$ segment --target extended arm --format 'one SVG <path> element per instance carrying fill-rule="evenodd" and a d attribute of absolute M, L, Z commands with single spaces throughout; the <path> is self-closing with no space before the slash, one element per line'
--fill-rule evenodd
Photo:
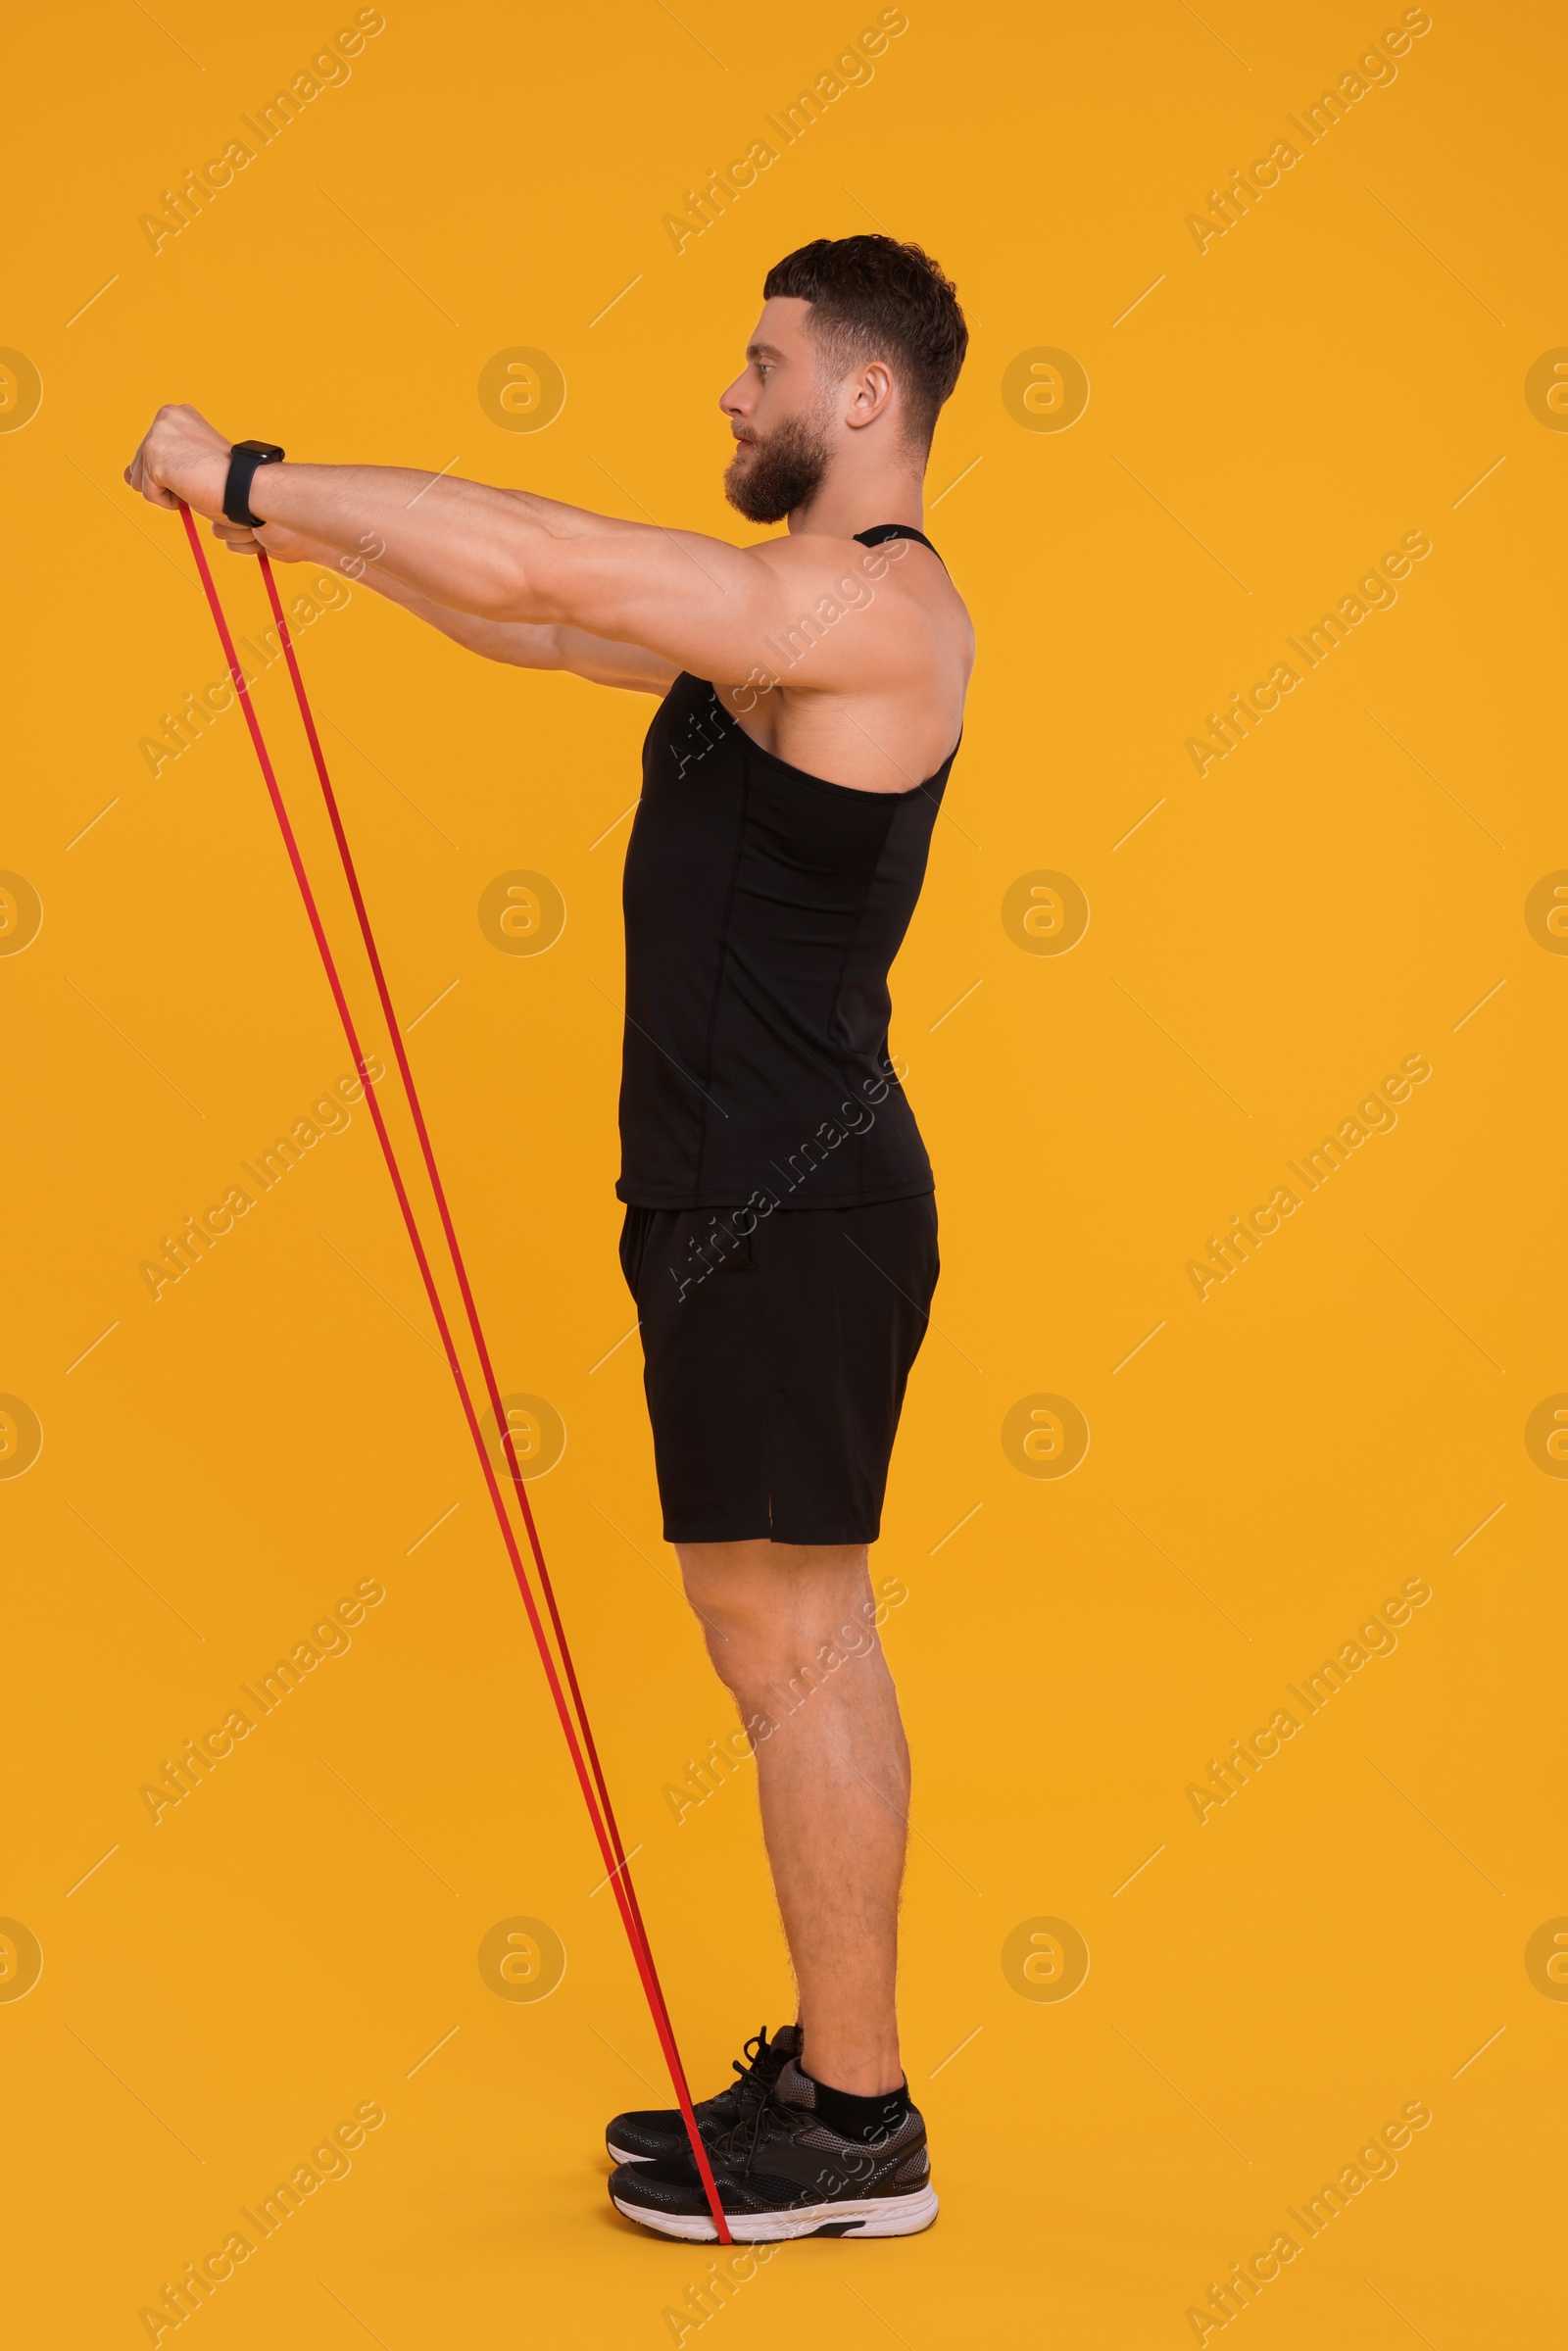
<path fill-rule="evenodd" d="M 461 645 L 486 659 L 532 669 L 564 670 L 597 683 L 658 694 L 664 694 L 676 673 L 674 665 L 638 647 L 618 643 L 560 624 L 487 620 L 437 603 L 397 579 L 383 563 L 353 563 L 357 579 Z M 311 540 L 281 524 L 268 524 L 258 532 L 220 518 L 214 530 L 234 554 L 251 555 L 263 549 L 276 562 L 308 562 L 329 569 L 340 568 L 337 551 L 321 540 Z"/>
<path fill-rule="evenodd" d="M 484 658 L 531 669 L 565 671 L 600 684 L 663 696 L 677 674 L 676 664 L 637 645 L 617 642 L 565 624 L 486 620 L 433 602 L 370 565 L 363 581 L 461 645 Z"/>
<path fill-rule="evenodd" d="M 401 468 L 283 464 L 260 467 L 249 490 L 253 513 L 387 577 L 425 604 L 483 622 L 572 630 L 655 655 L 660 662 L 727 685 L 767 679 L 778 659 L 769 642 L 832 598 L 844 552 L 831 538 L 804 536 L 743 550 L 702 534 L 620 520 L 520 492 Z M 230 444 L 190 408 L 161 410 L 126 477 L 156 504 L 184 500 L 204 514 L 220 514 Z M 886 684 L 898 673 L 918 674 L 922 646 L 899 621 L 894 594 L 849 632 L 827 632 L 798 683 L 817 692 Z"/>

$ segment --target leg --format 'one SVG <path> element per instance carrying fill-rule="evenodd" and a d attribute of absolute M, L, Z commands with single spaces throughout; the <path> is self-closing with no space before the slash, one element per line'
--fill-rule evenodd
<path fill-rule="evenodd" d="M 688 1596 L 705 1627 L 710 1654 L 756 1741 L 764 1839 L 800 1993 L 804 2071 L 835 2088 L 870 2097 L 902 2082 L 895 2007 L 897 1915 L 906 1837 L 910 1768 L 894 1687 L 877 1638 L 865 1546 L 810 1547 L 758 1541 L 677 1545 Z"/>

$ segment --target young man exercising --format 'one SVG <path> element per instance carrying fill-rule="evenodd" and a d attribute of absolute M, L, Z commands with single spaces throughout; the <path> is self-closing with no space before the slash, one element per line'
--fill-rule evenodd
<path fill-rule="evenodd" d="M 620 1101 L 622 1264 L 639 1311 L 663 1522 L 712 1657 L 756 1744 L 763 1834 L 799 1990 L 799 2023 L 750 2042 L 735 2085 L 696 2109 L 734 2237 L 912 2233 L 936 2216 L 924 2129 L 901 2071 L 895 2008 L 897 1916 L 906 1836 L 909 1762 L 867 1575 L 897 1421 L 939 1270 L 932 1170 L 888 1053 L 888 971 L 913 910 L 960 727 L 974 642 L 964 606 L 919 526 L 930 435 L 965 356 L 967 332 L 951 283 L 917 247 L 860 235 L 806 245 L 771 270 L 744 370 L 719 400 L 736 442 L 724 488 L 743 516 L 789 531 L 742 550 L 702 534 L 623 521 L 520 492 L 400 468 L 288 464 L 270 444 L 232 444 L 188 407 L 162 409 L 125 475 L 155 505 L 186 501 L 235 552 L 341 565 L 474 653 L 659 696 L 624 874 L 627 1012 Z M 616 2207 L 666 2235 L 710 2238 L 715 2232 L 677 2110 L 618 2116 L 608 2133 Z"/>

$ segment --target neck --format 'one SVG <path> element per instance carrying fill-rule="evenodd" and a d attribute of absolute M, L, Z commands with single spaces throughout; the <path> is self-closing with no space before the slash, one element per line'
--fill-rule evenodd
<path fill-rule="evenodd" d="M 808 503 L 791 512 L 786 524 L 790 535 L 828 535 L 845 538 L 883 522 L 898 522 L 917 528 L 923 527 L 923 473 L 889 465 L 851 473 L 834 467 Z"/>

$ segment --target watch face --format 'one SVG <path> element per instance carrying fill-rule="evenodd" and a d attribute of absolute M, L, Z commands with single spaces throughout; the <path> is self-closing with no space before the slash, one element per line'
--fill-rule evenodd
<path fill-rule="evenodd" d="M 259 518 L 250 508 L 248 493 L 256 471 L 266 465 L 282 461 L 285 454 L 281 446 L 251 439 L 233 445 L 223 498 L 223 511 L 229 519 L 254 528 L 259 527 Z"/>

